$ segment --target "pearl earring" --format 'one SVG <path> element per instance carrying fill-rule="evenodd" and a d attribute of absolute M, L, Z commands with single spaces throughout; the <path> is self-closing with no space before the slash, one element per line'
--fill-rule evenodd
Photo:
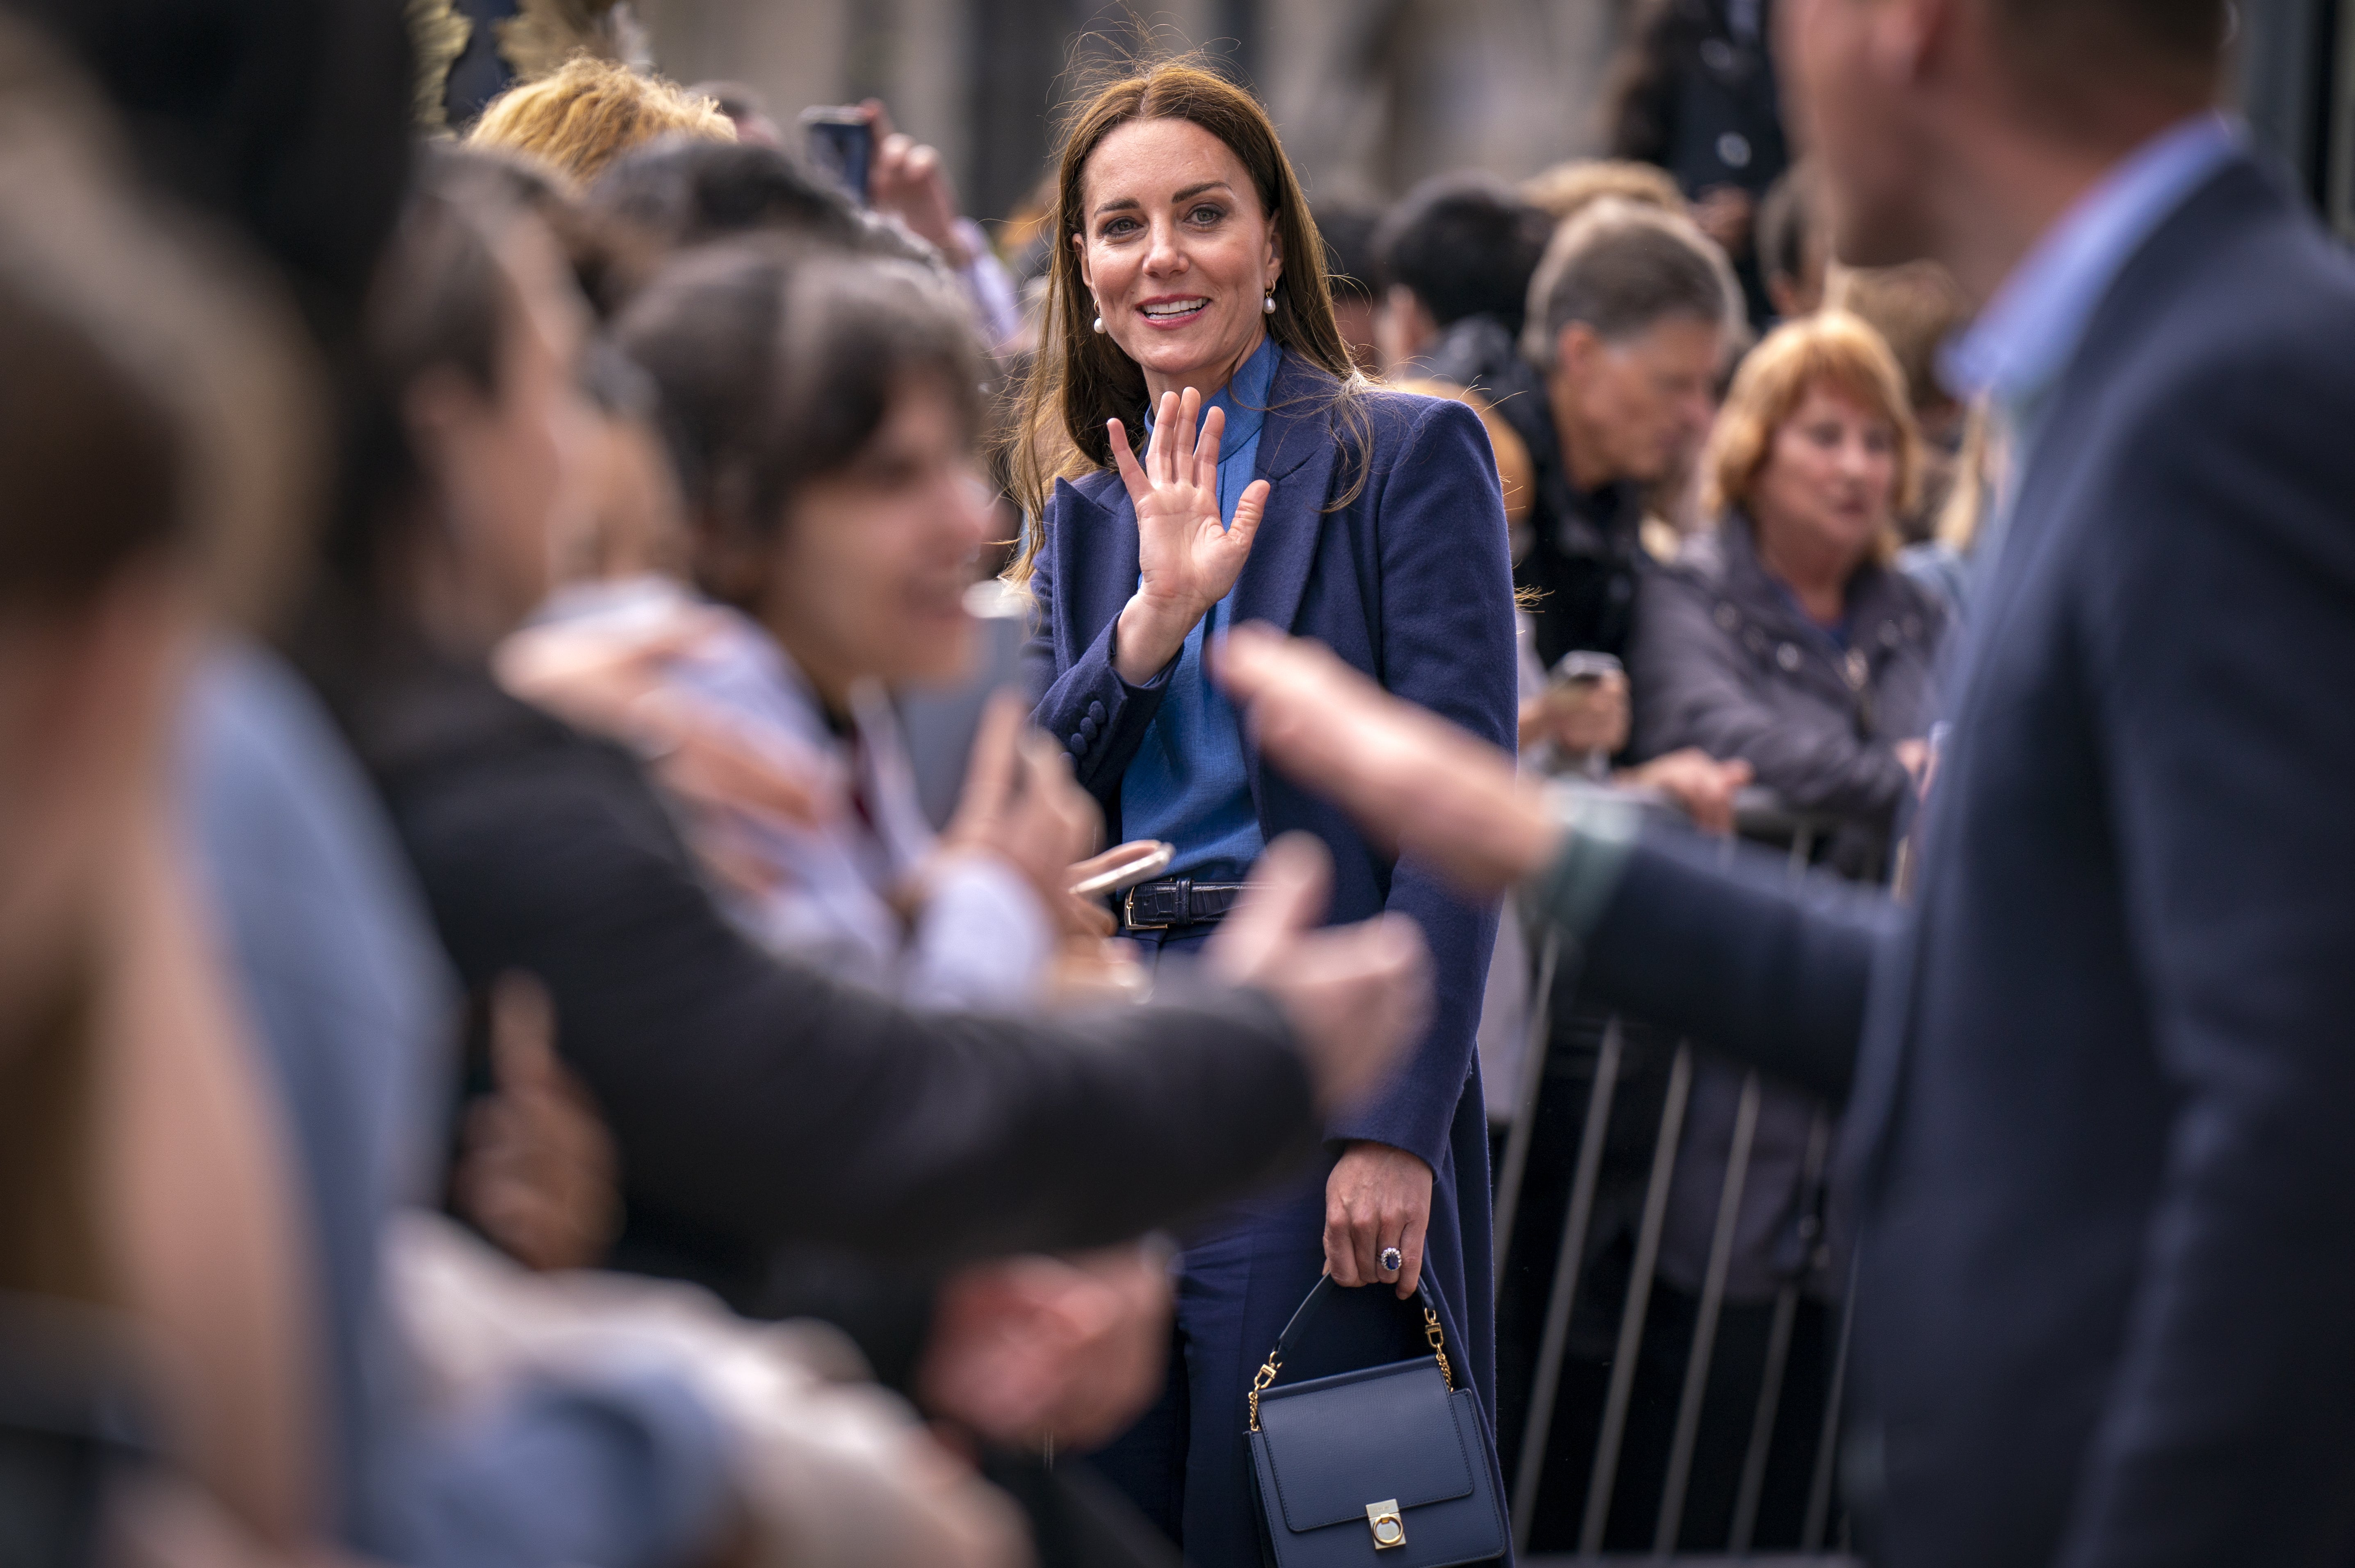
<path fill-rule="evenodd" d="M 1100 314 L 1093 319 L 1092 331 L 1100 335 L 1105 332 L 1104 322 Z"/>
<path fill-rule="evenodd" d="M 1271 315 L 1274 313 L 1276 307 L 1272 291 L 1263 301 L 1263 313 Z"/>

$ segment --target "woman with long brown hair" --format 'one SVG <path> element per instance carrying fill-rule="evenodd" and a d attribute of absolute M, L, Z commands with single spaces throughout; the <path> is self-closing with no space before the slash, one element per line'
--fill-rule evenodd
<path fill-rule="evenodd" d="M 1515 728 L 1514 620 L 1507 533 L 1494 462 L 1480 420 L 1463 404 L 1377 390 L 1356 375 L 1336 325 L 1316 227 L 1268 114 L 1247 92 L 1193 64 L 1145 68 L 1098 90 L 1073 116 L 1060 157 L 1057 235 L 1039 365 L 1028 389 L 1014 468 L 1030 524 L 1013 574 L 1034 590 L 1038 624 L 1026 658 L 1040 726 L 1060 741 L 1123 838 L 1160 838 L 1177 848 L 1168 875 L 1124 897 L 1121 925 L 1156 958 L 1197 948 L 1231 906 L 1248 865 L 1281 833 L 1306 832 L 1333 860 L 1332 919 L 1401 916 L 1416 923 L 1432 953 L 1436 1005 L 1419 1049 L 1384 1096 L 1327 1122 L 1324 1156 L 1305 1179 L 1211 1218 L 1187 1238 L 1173 1377 L 1162 1405 L 1099 1462 L 1199 1563 L 1248 1563 L 1260 1550 L 1245 1459 L 1246 1393 L 1261 1358 L 1322 1269 L 1348 1291 L 1286 1368 L 1286 1378 L 1352 1369 L 1420 1347 L 1398 1302 L 1426 1283 L 1440 1300 L 1448 1341 L 1492 1409 L 1493 1362 L 1486 1130 L 1472 1044 L 1497 916 L 1368 842 L 1336 811 L 1265 771 L 1204 667 L 1226 628 L 1257 619 L 1321 641 L 1389 688 L 1499 746 Z"/>

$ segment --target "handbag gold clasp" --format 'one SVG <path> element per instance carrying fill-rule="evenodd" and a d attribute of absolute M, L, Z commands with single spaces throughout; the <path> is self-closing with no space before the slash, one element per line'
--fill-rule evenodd
<path fill-rule="evenodd" d="M 1407 1542 L 1397 1499 L 1389 1500 L 1367 1504 L 1366 1509 L 1377 1552 L 1402 1547 Z"/>
<path fill-rule="evenodd" d="M 1434 1353 L 1447 1388 L 1453 1393 L 1452 1370 L 1445 1351 L 1444 1331 L 1436 1311 L 1425 1307 L 1424 1310 L 1426 1338 Z"/>
<path fill-rule="evenodd" d="M 1257 1373 L 1248 1395 L 1249 1414 L 1249 1431 L 1255 1433 L 1259 1431 L 1259 1401 L 1261 1393 L 1273 1383 L 1278 1374 L 1281 1362 L 1279 1358 L 1273 1353 Z"/>

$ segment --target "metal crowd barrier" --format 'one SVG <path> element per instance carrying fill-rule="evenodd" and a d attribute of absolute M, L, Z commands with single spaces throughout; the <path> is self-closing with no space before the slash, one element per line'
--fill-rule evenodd
<path fill-rule="evenodd" d="M 1604 1556 L 1694 1072 L 1693 1047 L 1680 1042 L 1674 1051 L 1653 1149 L 1578 1531 L 1577 1556 L 1530 1556 L 1528 1552 L 1555 1421 L 1626 1042 L 1622 1019 L 1611 1018 L 1603 1029 L 1546 1302 L 1518 1459 L 1509 1489 L 1515 1544 L 1525 1563 L 1573 1563 Z M 1801 1555 L 1753 1555 L 1752 1549 L 1791 1361 L 1803 1285 L 1795 1277 L 1775 1297 L 1727 1540 L 1705 1543 L 1679 1542 L 1759 1115 L 1762 1082 L 1753 1071 L 1742 1082 L 1691 1344 L 1688 1353 L 1648 1557 L 1680 1561 L 1824 1565 L 1849 1563 L 1833 1536 L 1838 1429 L 1848 1350 L 1848 1304 L 1843 1292 L 1800 1541 Z M 1497 1283 L 1503 1286 L 1530 1158 L 1551 1033 L 1551 1001 L 1563 958 L 1556 937 L 1540 938 L 1523 1074 L 1496 1192 Z M 1737 836 L 1788 843 L 1792 875 L 1804 875 L 1835 821 L 1790 812 L 1765 791 L 1750 791 L 1738 802 Z M 1818 1187 L 1831 1145 L 1831 1120 L 1818 1110 L 1809 1133 L 1804 1168 L 1806 1188 Z"/>

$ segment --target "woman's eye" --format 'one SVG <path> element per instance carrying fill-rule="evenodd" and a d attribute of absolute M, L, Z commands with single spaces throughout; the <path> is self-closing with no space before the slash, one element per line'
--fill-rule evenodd
<path fill-rule="evenodd" d="M 1195 207 L 1188 215 L 1189 221 L 1205 226 L 1217 222 L 1224 216 L 1224 209 L 1214 205 L 1205 204 Z"/>
<path fill-rule="evenodd" d="M 1134 220 L 1126 217 L 1116 217 L 1106 222 L 1099 233 L 1105 238 L 1118 238 L 1135 227 Z"/>

